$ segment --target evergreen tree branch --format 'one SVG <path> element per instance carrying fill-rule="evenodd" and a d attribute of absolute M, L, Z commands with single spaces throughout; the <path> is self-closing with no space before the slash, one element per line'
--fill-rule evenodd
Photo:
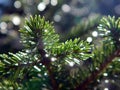
<path fill-rule="evenodd" d="M 55 32 L 51 22 L 50 24 L 49 21 L 45 21 L 45 19 L 40 17 L 36 15 L 35 17 L 30 17 L 30 20 L 27 20 L 25 26 L 20 30 L 21 34 L 21 41 L 25 47 L 22 52 L 16 53 L 17 54 L 9 53 L 9 55 L 5 54 L 0 55 L 0 75 L 1 81 L 3 86 L 6 79 L 8 83 L 4 84 L 7 85 L 11 85 L 15 89 L 19 88 L 15 85 L 20 84 L 22 89 L 27 90 L 25 89 L 30 90 L 35 88 L 37 90 L 45 88 L 45 89 L 60 90 L 87 90 L 93 81 L 97 79 L 104 70 L 106 70 L 107 66 L 112 63 L 115 57 L 119 57 L 120 55 L 120 50 L 119 46 L 118 42 L 119 38 L 119 20 L 118 20 L 115 25 L 115 20 L 110 18 L 109 16 L 110 20 L 103 19 L 104 22 L 99 26 L 99 28 L 103 33 L 105 37 L 102 43 L 102 47 L 98 49 L 99 50 L 94 49 L 93 54 L 91 50 L 92 46 L 90 47 L 89 43 L 88 43 L 84 41 L 80 41 L 80 38 L 71 39 L 61 43 L 59 40 L 59 35 L 55 33 Z M 110 28 L 113 28 L 115 29 L 117 33 L 110 32 L 106 32 L 109 30 L 113 31 L 114 30 Z M 110 24 L 110 25 L 109 28 L 108 27 L 107 29 L 106 24 Z M 93 60 L 88 59 L 91 57 L 92 58 L 93 56 Z M 115 46 L 118 46 L 118 47 L 115 48 Z M 111 37 L 107 37 L 107 35 L 109 36 Z M 115 37 L 113 36 L 117 36 L 117 38 Z M 110 22 L 113 21 L 112 23 Z M 18 82 L 21 81 L 20 83 Z"/>
<path fill-rule="evenodd" d="M 114 58 L 119 57 L 120 57 L 120 50 L 117 50 L 112 54 L 105 60 L 104 61 L 101 65 L 100 64 L 99 70 L 93 71 L 89 77 L 85 79 L 86 80 L 82 82 L 84 83 L 82 83 L 78 86 L 74 89 L 76 90 L 86 90 L 88 85 L 96 79 L 102 72 L 102 71 L 106 69 L 108 65 L 112 62 L 113 59 L 114 61 Z"/>
<path fill-rule="evenodd" d="M 111 64 L 114 59 L 114 58 L 119 57 L 120 57 L 119 41 L 120 30 L 119 25 L 120 19 L 119 17 L 116 21 L 115 18 L 116 17 L 107 16 L 109 17 L 101 19 L 101 23 L 98 28 L 99 31 L 102 31 L 102 34 L 104 38 L 103 45 L 103 51 L 105 55 L 104 55 L 105 57 L 103 58 L 108 57 L 107 59 L 101 61 L 103 62 L 98 66 L 98 70 L 94 70 L 89 77 L 84 80 L 86 81 L 83 81 L 83 83 L 79 85 L 76 89 L 77 90 L 85 90 L 87 89 L 87 85 L 91 85 L 89 84 L 94 81 L 102 72 L 102 71 L 106 69 L 109 64 Z M 113 43 L 114 45 L 111 47 L 111 46 Z M 114 49 L 115 47 L 116 51 Z M 110 53 L 113 52 L 112 54 Z"/>

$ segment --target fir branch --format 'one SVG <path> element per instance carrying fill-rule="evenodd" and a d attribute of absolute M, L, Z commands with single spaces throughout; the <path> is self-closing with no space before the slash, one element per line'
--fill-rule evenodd
<path fill-rule="evenodd" d="M 82 84 L 80 84 L 77 88 L 76 86 L 76 90 L 86 90 L 88 85 L 90 85 L 90 83 L 92 83 L 102 72 L 102 71 L 106 69 L 109 64 L 111 64 L 114 59 L 114 58 L 119 57 L 120 57 L 119 41 L 119 33 L 120 35 L 119 26 L 120 19 L 119 17 L 116 21 L 115 18 L 115 17 L 108 16 L 107 18 L 103 18 L 101 19 L 101 23 L 98 28 L 99 31 L 102 31 L 103 37 L 104 35 L 103 47 L 103 51 L 105 55 L 106 58 L 107 56 L 107 59 L 106 60 L 102 60 L 102 61 L 99 66 L 98 69 L 99 70 L 94 70 L 89 77 L 88 77 L 84 80 Z M 117 50 L 115 51 L 114 49 L 115 49 Z M 110 53 L 113 52 L 112 54 Z M 112 48 L 111 46 L 112 44 Z M 117 47 L 115 48 L 113 47 Z"/>
<path fill-rule="evenodd" d="M 87 78 L 78 86 L 77 86 L 75 90 L 86 90 L 88 85 L 94 81 L 102 72 L 102 71 L 106 69 L 108 65 L 112 62 L 113 59 L 114 61 L 114 58 L 119 57 L 120 57 L 120 50 L 117 50 L 112 54 L 105 60 L 104 61 L 101 65 L 100 64 L 99 70 L 98 70 L 91 72 L 91 75 Z"/>
<path fill-rule="evenodd" d="M 59 90 L 69 90 L 73 89 L 78 90 L 84 90 L 88 89 L 87 85 L 89 85 L 105 70 L 109 64 L 111 64 L 115 57 L 120 57 L 120 52 L 119 47 L 114 49 L 114 45 L 117 43 L 113 43 L 114 39 L 117 42 L 116 38 L 111 40 L 111 38 L 104 39 L 103 46 L 101 51 L 102 51 L 101 55 L 99 55 L 99 50 L 94 53 L 91 52 L 91 49 L 90 44 L 84 41 L 80 41 L 80 38 L 71 39 L 61 43 L 59 40 L 59 35 L 55 33 L 52 23 L 50 23 L 43 18 L 40 18 L 42 17 L 36 15 L 35 17 L 30 16 L 30 20 L 27 20 L 25 26 L 20 30 L 21 34 L 21 42 L 24 44 L 25 48 L 23 51 L 15 54 L 11 53 L 9 53 L 9 55 L 4 54 L 0 55 L 0 67 L 1 71 L 0 72 L 2 80 L 3 82 L 4 80 L 4 75 L 7 75 L 9 81 L 12 82 L 13 87 L 18 88 L 14 86 L 14 82 L 15 83 L 19 84 L 17 80 L 18 79 L 23 80 L 29 74 L 30 78 L 27 78 L 25 82 L 21 83 L 23 87 L 27 85 L 26 89 L 30 88 L 31 83 L 33 84 L 34 80 L 36 79 L 38 80 L 37 85 L 38 89 L 42 89 L 44 86 L 46 89 L 48 84 L 48 89 Z M 111 27 L 109 29 L 112 28 L 111 21 L 113 21 L 113 23 L 118 31 L 119 33 L 119 21 L 115 22 L 118 24 L 114 24 L 115 20 L 110 18 L 111 22 L 109 20 L 106 22 L 110 22 Z M 100 30 L 104 28 L 104 33 L 109 28 L 103 27 L 106 26 L 104 22 L 103 25 L 99 27 Z M 91 61 L 86 59 L 95 56 L 94 59 L 97 59 L 91 63 Z M 115 35 L 110 34 L 109 36 L 120 35 L 116 33 Z M 98 70 L 94 69 L 98 66 Z M 57 60 L 52 60 L 52 58 L 54 58 Z M 51 84 L 49 81 L 52 81 L 52 86 Z M 45 74 L 47 71 L 47 77 Z M 43 77 L 46 80 L 42 80 Z M 107 59 L 103 59 L 107 57 Z M 26 72 L 27 70 L 27 74 L 26 76 Z M 99 62 L 95 62 L 98 61 L 99 59 Z M 93 65 L 98 64 L 95 66 Z M 45 86 L 42 85 L 44 84 Z M 35 88 L 37 87 L 32 87 Z"/>

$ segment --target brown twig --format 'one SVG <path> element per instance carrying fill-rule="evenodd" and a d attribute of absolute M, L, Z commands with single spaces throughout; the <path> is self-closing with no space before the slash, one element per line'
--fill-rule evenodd
<path fill-rule="evenodd" d="M 120 50 L 118 50 L 116 51 L 106 59 L 104 63 L 101 64 L 99 70 L 97 71 L 93 71 L 91 75 L 87 78 L 86 79 L 85 81 L 75 88 L 75 90 L 87 90 L 86 87 L 87 89 L 87 85 L 88 85 L 95 80 L 98 76 L 108 65 L 109 64 L 111 63 L 114 58 L 120 56 Z"/>
<path fill-rule="evenodd" d="M 57 84 L 54 76 L 50 65 L 51 65 L 51 61 L 50 58 L 46 57 L 46 52 L 45 52 L 43 43 L 41 38 L 39 38 L 38 43 L 38 50 L 42 58 L 41 61 L 42 64 L 45 65 L 46 69 L 47 67 L 48 73 L 49 75 L 52 83 L 53 89 L 54 90 L 58 90 L 58 85 Z"/>

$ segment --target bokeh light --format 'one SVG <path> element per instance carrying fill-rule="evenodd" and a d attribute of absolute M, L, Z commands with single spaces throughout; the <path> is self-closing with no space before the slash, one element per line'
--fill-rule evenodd
<path fill-rule="evenodd" d="M 104 88 L 104 90 L 109 90 L 109 88 Z"/>
<path fill-rule="evenodd" d="M 109 80 L 107 79 L 106 78 L 105 83 L 109 83 Z"/>
<path fill-rule="evenodd" d="M 53 62 L 57 60 L 57 58 L 53 57 L 51 59 L 52 63 Z"/>
<path fill-rule="evenodd" d="M 58 4 L 58 0 L 51 0 L 51 2 L 50 2 L 52 6 L 56 6 Z"/>
<path fill-rule="evenodd" d="M 20 1 L 15 1 L 14 3 L 14 7 L 18 9 L 19 7 L 20 9 L 22 5 Z"/>
<path fill-rule="evenodd" d="M 68 62 L 69 66 L 72 67 L 76 64 L 73 62 Z"/>
<path fill-rule="evenodd" d="M 87 42 L 91 43 L 93 41 L 92 37 L 87 37 Z"/>
<path fill-rule="evenodd" d="M 7 27 L 7 23 L 5 22 L 1 22 L 0 25 L 1 30 L 2 29 L 6 29 Z"/>
<path fill-rule="evenodd" d="M 44 2 L 40 2 L 37 7 L 39 11 L 44 11 L 46 7 L 46 4 Z"/>
<path fill-rule="evenodd" d="M 15 15 L 12 19 L 13 24 L 16 25 L 20 25 L 21 22 L 20 17 L 16 16 Z"/>
<path fill-rule="evenodd" d="M 108 76 L 108 73 L 103 73 L 103 76 Z"/>
<path fill-rule="evenodd" d="M 60 22 L 61 20 L 61 16 L 58 14 L 54 16 L 54 21 L 56 22 Z"/>
<path fill-rule="evenodd" d="M 98 32 L 97 31 L 93 31 L 92 34 L 93 37 L 97 37 L 98 36 Z"/>
<path fill-rule="evenodd" d="M 62 6 L 62 11 L 66 13 L 70 12 L 71 8 L 69 5 L 65 4 L 63 5 Z"/>

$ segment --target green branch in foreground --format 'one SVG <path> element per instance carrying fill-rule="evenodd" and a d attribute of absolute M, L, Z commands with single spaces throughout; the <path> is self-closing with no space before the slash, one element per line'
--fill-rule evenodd
<path fill-rule="evenodd" d="M 85 41 L 81 41 L 79 37 L 73 40 L 68 40 L 65 42 L 60 42 L 59 39 L 59 35 L 55 33 L 53 26 L 49 21 L 45 21 L 45 19 L 37 15 L 33 17 L 31 16 L 29 20 L 26 20 L 24 27 L 20 29 L 21 41 L 21 42 L 24 46 L 24 48 L 21 52 L 15 53 L 17 54 L 9 53 L 8 55 L 2 54 L 0 58 L 0 77 L 3 83 L 4 81 L 4 77 L 8 76 L 7 77 L 8 82 L 12 82 L 11 84 L 7 83 L 9 87 L 10 86 L 14 87 L 14 83 L 17 83 L 23 87 L 20 88 L 23 88 L 30 89 L 31 85 L 31 83 L 35 81 L 36 79 L 38 83 L 33 83 L 33 90 L 35 85 L 38 85 L 35 87 L 40 87 L 35 89 L 40 89 L 44 88 L 56 90 L 61 89 L 69 89 L 74 88 L 76 84 L 80 84 L 79 83 L 83 77 L 79 77 L 79 74 L 76 73 L 77 77 L 73 77 L 70 71 L 74 71 L 74 66 L 77 65 L 77 68 L 82 68 L 78 66 L 88 58 L 93 56 L 91 55 L 93 54 L 89 53 L 92 47 Z M 29 77 L 25 80 L 24 81 L 25 72 L 27 72 Z M 75 85 L 73 85 L 73 80 L 77 81 Z M 20 79 L 21 83 L 17 82 L 17 79 Z M 68 72 L 65 76 L 65 71 L 69 71 Z M 70 67 L 69 69 L 66 67 Z M 65 79 L 60 79 L 63 78 Z"/>
<path fill-rule="evenodd" d="M 42 90 L 43 88 L 53 90 L 86 90 L 87 86 L 99 76 L 106 68 L 111 62 L 114 58 L 120 55 L 120 51 L 118 46 L 118 51 L 116 48 L 114 49 L 114 46 L 118 40 L 116 37 L 108 37 L 106 36 L 103 43 L 102 52 L 103 56 L 98 54 L 100 52 L 94 53 L 91 50 L 92 47 L 94 47 L 85 41 L 79 39 L 81 38 L 76 38 L 73 40 L 71 39 L 64 42 L 60 42 L 58 33 L 56 34 L 54 29 L 53 24 L 41 17 L 36 15 L 37 16 L 32 17 L 32 15 L 28 21 L 27 19 L 24 26 L 20 31 L 21 39 L 21 43 L 23 43 L 24 47 L 24 49 L 20 52 L 19 52 L 15 54 L 11 53 L 7 54 L 9 55 L 3 54 L 0 55 L 0 77 L 1 81 L 0 83 L 0 87 L 7 88 L 12 87 L 15 89 L 21 88 L 21 90 L 32 90 L 30 89 Z M 101 31 L 103 27 L 105 29 L 101 32 L 106 32 L 107 30 L 103 22 L 99 28 Z M 119 29 L 119 25 L 117 27 L 113 20 L 113 24 L 115 24 L 115 29 Z M 91 57 L 95 59 L 90 62 L 89 58 L 92 58 Z M 95 70 L 96 66 L 100 70 Z M 109 34 L 107 35 L 114 36 L 113 34 Z M 115 33 L 115 35 L 119 35 L 120 34 Z M 116 52 L 112 53 L 115 50 L 117 50 Z M 119 24 L 119 21 L 117 21 L 117 24 Z M 16 81 L 19 79 L 20 82 Z M 107 60 L 103 59 L 107 58 Z M 87 60 L 89 60 L 88 62 L 87 64 Z M 95 66 L 93 65 L 98 64 Z M 99 60 L 99 62 L 96 61 Z M 116 40 L 115 42 L 113 41 Z"/>

